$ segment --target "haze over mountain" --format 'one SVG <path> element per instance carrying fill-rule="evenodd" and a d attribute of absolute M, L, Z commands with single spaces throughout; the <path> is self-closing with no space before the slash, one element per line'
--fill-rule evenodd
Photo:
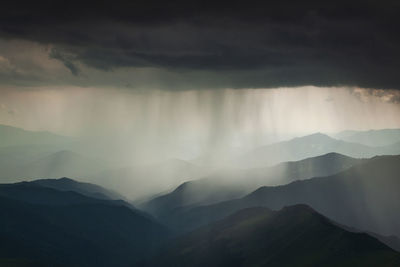
<path fill-rule="evenodd" d="M 197 203 L 201 203 L 205 198 L 210 203 L 240 196 L 249 191 L 266 183 L 262 180 L 265 176 L 263 167 L 270 166 L 283 162 L 296 161 L 331 153 L 340 153 L 344 155 L 359 158 L 367 158 L 379 155 L 393 155 L 400 154 L 400 143 L 393 144 L 388 146 L 372 147 L 356 143 L 351 143 L 335 139 L 320 133 L 310 135 L 296 138 L 286 141 L 276 143 L 258 148 L 240 155 L 231 154 L 231 159 L 226 161 L 224 167 L 207 179 L 203 179 L 202 185 L 202 189 L 191 189 L 192 182 L 186 183 L 176 190 L 178 202 L 183 202 L 172 206 L 173 207 L 181 206 L 182 204 L 189 205 Z M 293 170 L 293 178 L 284 178 L 282 174 L 289 166 L 276 167 L 275 170 L 269 170 L 275 172 L 269 176 L 275 176 L 266 185 L 277 185 L 292 181 L 299 179 L 315 176 L 323 176 L 336 173 L 329 169 L 330 163 L 325 163 L 315 162 L 314 166 L 320 166 L 319 172 L 307 174 L 303 174 L 297 170 Z M 217 189 L 229 185 L 239 184 L 234 186 L 229 190 Z M 185 195 L 189 195 L 189 199 L 185 200 Z M 238 169 L 253 169 L 251 170 L 236 170 Z M 215 191 L 213 194 L 209 190 Z"/>
<path fill-rule="evenodd" d="M 75 138 L 73 142 L 57 142 L 45 144 L 35 143 L 35 138 L 21 140 L 18 136 L 12 143 L 17 145 L 4 147 L 0 147 L 0 166 L 2 170 L 0 176 L 1 182 L 11 182 L 50 177 L 70 177 L 89 182 L 93 182 L 122 193 L 126 197 L 140 202 L 154 195 L 163 194 L 185 182 L 207 176 L 213 176 L 219 179 L 228 179 L 241 182 L 243 175 L 250 177 L 262 177 L 263 168 L 287 161 L 300 160 L 333 152 L 342 153 L 356 157 L 370 157 L 375 155 L 400 153 L 400 143 L 382 147 L 371 147 L 354 143 L 349 143 L 331 138 L 322 134 L 313 134 L 257 148 L 248 152 L 242 152 L 246 149 L 233 149 L 225 159 L 218 153 L 214 155 L 206 153 L 203 157 L 217 161 L 202 161 L 200 165 L 197 159 L 185 160 L 171 158 L 160 161 L 153 162 L 129 160 L 129 146 L 110 149 L 113 143 L 101 142 L 96 138 L 92 140 Z M 249 187 L 244 192 L 241 188 L 233 189 L 225 195 L 220 191 L 220 195 L 215 194 L 200 196 L 210 203 L 230 198 L 242 196 L 255 188 L 253 182 L 259 186 L 263 185 L 251 178 L 252 182 L 239 187 Z M 14 131 L 21 131 L 24 135 L 36 137 L 44 141 L 48 133 L 28 131 L 10 127 Z M 260 168 L 247 174 L 243 171 L 235 171 L 230 169 L 247 169 Z M 188 201 L 188 205 L 203 201 L 200 199 L 196 200 L 196 192 L 193 192 L 193 201 Z M 283 181 L 274 182 L 270 181 L 270 185 L 283 183 Z M 4 134 L 8 131 L 9 127 L 4 127 Z M 280 175 L 275 175 L 281 180 L 285 180 Z M 315 176 L 321 176 L 317 172 Z M 32 144 L 27 141 L 32 140 Z"/>
<path fill-rule="evenodd" d="M 79 182 L 69 178 L 64 177 L 57 179 L 45 179 L 35 180 L 30 183 L 41 185 L 41 186 L 55 189 L 61 191 L 73 191 L 89 197 L 112 200 L 123 199 L 123 197 L 117 193 L 110 190 L 94 184 Z"/>
<path fill-rule="evenodd" d="M 151 196 L 162 193 L 169 190 L 174 186 L 188 180 L 198 178 L 207 173 L 205 168 L 191 163 L 187 161 L 176 159 L 170 159 L 159 163 L 139 165 L 116 169 L 111 169 L 103 171 L 92 176 L 90 179 L 108 188 L 111 188 L 120 192 L 126 196 L 134 200 L 142 200 Z"/>
<path fill-rule="evenodd" d="M 86 178 L 100 170 L 108 168 L 113 165 L 111 163 L 106 161 L 99 158 L 93 158 L 87 157 L 71 151 L 66 150 L 62 150 L 54 153 L 46 157 L 37 160 L 32 162 L 27 166 L 23 166 L 32 172 L 31 177 L 35 178 L 38 177 L 58 177 L 62 176 L 75 177 L 79 177 Z"/>
<path fill-rule="evenodd" d="M 354 233 L 348 232 L 335 225 L 328 219 L 305 205 L 297 205 L 283 208 L 279 211 L 272 211 L 266 208 L 252 208 L 241 210 L 221 220 L 180 237 L 166 248 L 159 258 L 155 259 L 156 265 L 169 266 L 396 266 L 400 264 L 400 254 L 387 247 L 374 238 L 363 233 Z"/>
<path fill-rule="evenodd" d="M 369 264 L 384 263 L 388 266 L 396 266 L 398 255 L 376 240 L 364 234 L 349 233 L 340 228 L 342 224 L 354 227 L 355 231 L 367 231 L 383 242 L 397 248 L 399 240 L 382 235 L 399 234 L 398 215 L 391 211 L 399 209 L 398 188 L 399 156 L 386 156 L 360 160 L 333 153 L 294 162 L 282 163 L 269 168 L 243 170 L 240 175 L 230 176 L 235 172 L 225 173 L 226 177 L 202 179 L 187 183 L 197 190 L 205 203 L 212 202 L 212 194 L 218 195 L 218 190 L 229 191 L 231 182 L 240 182 L 242 186 L 253 180 L 254 184 L 267 182 L 274 183 L 296 181 L 283 186 L 263 187 L 241 199 L 228 201 L 206 206 L 177 206 L 187 204 L 176 196 L 171 197 L 174 207 L 160 205 L 169 212 L 156 214 L 176 233 L 183 233 L 202 225 L 211 224 L 190 234 L 185 234 L 176 241 L 168 239 L 168 231 L 150 216 L 138 210 L 122 200 L 110 200 L 118 197 L 114 193 L 95 185 L 77 182 L 70 179 L 45 179 L 28 182 L 0 185 L 0 204 L 10 216 L 3 223 L 3 250 L 0 258 L 26 259 L 43 266 L 57 264 L 88 266 L 126 266 L 126 264 L 160 266 L 148 259 L 160 260 L 167 266 L 178 263 L 182 266 L 211 265 L 216 262 L 229 265 L 251 266 L 256 262 L 267 262 L 271 265 L 293 264 L 274 249 L 268 249 L 272 254 L 262 254 L 259 245 L 278 249 L 281 245 L 283 253 L 299 263 L 319 265 L 323 262 L 335 263 L 336 253 L 343 255 L 339 264 Z M 258 215 L 244 211 L 246 215 L 235 215 L 224 219 L 224 229 L 215 228 L 215 221 L 247 207 L 264 206 L 276 209 L 299 203 L 306 203 L 328 217 L 340 223 L 329 226 L 329 230 L 320 230 L 325 234 L 332 230 L 326 240 L 312 220 L 304 221 L 308 215 L 297 215 L 274 222 L 264 221 L 266 217 L 276 218 L 262 212 Z M 222 248 L 229 244 L 239 244 L 244 254 Z M 286 223 L 290 233 L 306 231 L 300 240 L 285 232 Z M 308 240 L 310 247 L 303 253 L 296 253 L 303 248 L 304 240 Z M 254 238 L 261 237 L 260 230 L 272 237 L 261 241 Z M 49 244 L 56 247 L 50 257 L 46 252 Z M 219 233 L 227 233 L 231 240 L 219 239 Z M 211 186 L 205 188 L 197 185 L 211 181 Z M 307 179 L 317 174 L 332 176 Z M 213 233 L 209 241 L 204 229 Z M 161 257 L 152 257 L 153 253 L 161 253 Z M 26 234 L 23 240 L 19 235 L 20 231 Z M 27 231 L 27 223 L 34 223 Z M 312 210 L 313 216 L 322 217 Z M 316 227 L 304 229 L 308 224 Z M 268 214 L 280 214 L 268 210 Z M 338 249 L 333 252 L 329 245 Z M 221 187 L 216 187 L 214 183 L 219 183 Z M 15 225 L 11 230 L 7 225 Z M 80 231 L 87 232 L 83 237 Z M 208 192 L 213 187 L 217 190 Z"/>
<path fill-rule="evenodd" d="M 162 218 L 163 221 L 181 231 L 188 230 L 221 218 L 246 207 L 263 206 L 273 209 L 279 209 L 286 205 L 303 204 L 309 205 L 317 211 L 339 223 L 365 231 L 369 231 L 384 235 L 395 235 L 400 236 L 400 214 L 394 211 L 400 210 L 400 195 L 398 194 L 400 186 L 400 156 L 382 156 L 373 158 L 361 164 L 356 165 L 347 170 L 331 176 L 293 182 L 287 185 L 272 187 L 262 187 L 242 198 L 199 207 L 177 209 L 172 213 Z"/>
<path fill-rule="evenodd" d="M 89 141 L 84 138 L 75 138 L 69 142 L 54 142 L 46 136 L 51 133 L 28 131 L 12 127 L 4 126 L 0 131 L 4 136 L 10 132 L 9 137 L 16 136 L 12 141 L 13 146 L 0 147 L 0 167 L 2 171 L 0 175 L 0 182 L 12 182 L 37 179 L 48 177 L 71 177 L 90 182 L 94 182 L 123 193 L 127 197 L 137 200 L 168 190 L 188 179 L 194 179 L 202 176 L 206 173 L 205 169 L 186 161 L 173 158 L 158 162 L 134 162 L 125 159 L 130 157 L 125 155 L 129 148 L 118 152 L 118 147 L 115 152 L 107 148 L 113 144 L 104 144 L 96 139 Z M 22 140 L 18 134 L 12 134 L 10 130 L 23 133 L 26 138 Z M 40 139 L 41 143 L 34 141 Z"/>
<path fill-rule="evenodd" d="M 258 148 L 243 155 L 234 160 L 234 163 L 240 166 L 255 167 L 272 165 L 281 162 L 294 161 L 325 154 L 333 152 L 339 153 L 348 156 L 358 158 L 367 158 L 378 155 L 395 154 L 400 154 L 400 146 L 399 144 L 374 148 L 356 143 L 350 143 L 332 138 L 327 135 L 319 133 L 296 138 L 290 140 L 277 143 Z"/>
<path fill-rule="evenodd" d="M 324 155 L 293 162 L 285 162 L 271 167 L 241 170 L 227 170 L 221 171 L 204 178 L 183 183 L 170 193 L 155 198 L 142 205 L 142 208 L 157 216 L 162 216 L 179 207 L 186 206 L 198 206 L 241 197 L 261 186 L 269 185 L 269 186 L 286 184 L 293 181 L 316 177 L 331 175 L 344 170 L 354 165 L 362 162 L 364 160 L 351 158 L 337 153 L 331 153 Z"/>
<path fill-rule="evenodd" d="M 72 143 L 74 140 L 73 138 L 59 135 L 50 132 L 44 131 L 29 131 L 14 127 L 6 125 L 0 125 L 0 147 L 12 146 L 19 145 L 55 145 Z"/>
<path fill-rule="evenodd" d="M 2 173 L 0 175 L 1 181 L 6 182 L 19 181 L 29 179 L 35 179 L 47 177 L 61 177 L 65 176 L 86 179 L 95 173 L 97 173 L 104 169 L 110 168 L 113 164 L 105 160 L 98 158 L 91 158 L 71 151 L 65 150 L 57 151 L 58 147 L 46 146 L 21 146 L 16 147 L 0 148 L 0 157 L 5 160 L 1 160 Z M 8 163 L 12 160 L 11 164 Z M 9 158 L 11 155 L 12 159 Z"/>
<path fill-rule="evenodd" d="M 335 138 L 350 142 L 360 143 L 369 146 L 388 146 L 400 142 L 400 129 L 383 129 L 379 130 L 359 131 L 343 131 L 339 133 L 334 135 Z"/>

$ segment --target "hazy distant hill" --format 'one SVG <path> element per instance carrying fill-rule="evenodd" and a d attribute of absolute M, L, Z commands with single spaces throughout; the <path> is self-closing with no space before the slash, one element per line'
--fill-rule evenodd
<path fill-rule="evenodd" d="M 114 199 L 101 198 L 96 194 L 89 197 L 90 193 L 82 188 L 77 188 L 69 190 L 58 188 L 60 186 L 54 186 L 50 187 L 46 185 L 41 185 L 35 181 L 30 182 L 23 182 L 7 184 L 0 184 L 0 196 L 1 196 L 16 200 L 34 204 L 40 204 L 53 206 L 62 205 L 70 205 L 84 203 L 107 203 L 108 205 L 127 206 L 134 210 L 132 205 L 122 200 Z M 82 191 L 86 193 L 81 194 Z"/>
<path fill-rule="evenodd" d="M 58 147 L 46 146 L 16 146 L 14 147 L 0 148 L 0 166 L 2 170 L 0 174 L 0 182 L 8 182 L 47 177 L 63 177 L 86 178 L 102 170 L 109 168 L 113 165 L 103 159 L 87 157 L 77 153 L 68 150 L 54 151 Z"/>
<path fill-rule="evenodd" d="M 34 159 L 38 159 L 49 155 L 57 151 L 58 147 L 56 147 L 49 145 L 17 145 L 19 146 L 14 146 L 0 147 L 0 163 L 4 165 L 6 164 L 24 164 L 28 163 Z"/>
<path fill-rule="evenodd" d="M 292 140 L 281 142 L 266 146 L 261 147 L 251 151 L 233 160 L 233 164 L 237 166 L 254 167 L 266 166 L 288 161 L 294 161 L 317 156 L 333 152 L 339 153 L 348 156 L 358 158 L 366 158 L 378 155 L 395 154 L 400 154 L 400 144 L 395 146 L 377 147 L 370 147 L 362 144 L 346 142 L 332 138 L 324 134 L 317 133 L 310 135 L 292 139 Z"/>
<path fill-rule="evenodd" d="M 381 130 L 358 131 L 344 131 L 334 135 L 335 138 L 350 142 L 358 143 L 370 146 L 386 146 L 400 142 L 400 129 L 379 129 Z"/>
<path fill-rule="evenodd" d="M 179 238 L 173 243 L 168 246 L 161 256 L 156 258 L 156 266 L 271 266 L 400 266 L 400 254 L 394 251 L 374 238 L 364 234 L 348 232 L 329 222 L 331 221 L 303 204 L 284 208 L 275 212 L 265 208 L 255 208 L 245 209 L 219 221 L 194 231 Z"/>
<path fill-rule="evenodd" d="M 364 163 L 356 165 L 347 170 L 328 177 L 316 178 L 294 182 L 287 185 L 272 187 L 262 187 L 243 198 L 219 203 L 212 205 L 197 207 L 190 209 L 178 209 L 163 218 L 169 224 L 179 230 L 191 229 L 195 227 L 223 217 L 243 208 L 257 206 L 263 206 L 273 209 L 279 209 L 284 206 L 302 203 L 309 205 L 322 214 L 342 224 L 360 229 L 374 232 L 385 235 L 395 234 L 400 237 L 400 211 L 400 156 L 382 156 L 371 159 Z"/>
<path fill-rule="evenodd" d="M 166 229 L 150 217 L 128 206 L 122 201 L 107 200 L 88 197 L 71 191 L 61 191 L 31 183 L 21 183 L 0 186 L 0 209 L 3 215 L 0 221 L 0 258 L 27 259 L 34 262 L 40 262 L 39 266 L 128 266 L 133 265 L 140 266 L 140 262 L 146 259 L 167 235 Z"/>
<path fill-rule="evenodd" d="M 183 183 L 172 192 L 153 199 L 141 206 L 149 212 L 157 216 L 162 216 L 179 207 L 193 205 L 209 204 L 230 199 L 241 197 L 247 194 L 261 186 L 268 185 L 279 185 L 286 184 L 293 181 L 314 177 L 320 177 L 335 174 L 363 161 L 335 153 L 330 153 L 325 155 L 306 159 L 299 161 L 282 163 L 272 167 L 244 170 L 236 170 L 221 172 L 204 178 Z"/>
<path fill-rule="evenodd" d="M 73 191 L 89 197 L 104 199 L 123 199 L 123 197 L 117 193 L 94 184 L 88 183 L 79 182 L 69 178 L 64 177 L 59 179 L 41 179 L 32 181 L 31 183 L 37 184 L 44 187 L 47 187 L 62 191 Z"/>
<path fill-rule="evenodd" d="M 91 180 L 101 185 L 112 189 L 122 193 L 128 197 L 135 199 L 139 199 L 170 190 L 175 186 L 187 180 L 199 178 L 206 173 L 203 169 L 196 165 L 186 161 L 177 159 L 172 159 L 158 163 L 134 166 L 116 169 L 112 169 L 104 171 L 92 176 Z"/>
<path fill-rule="evenodd" d="M 14 127 L 4 125 L 0 125 L 0 147 L 8 146 L 23 145 L 44 145 L 49 144 L 53 145 L 72 142 L 73 140 L 72 138 L 54 134 L 49 132 L 43 131 L 29 131 Z"/>
<path fill-rule="evenodd" d="M 46 177 L 71 177 L 83 179 L 91 176 L 104 170 L 121 166 L 118 162 L 105 159 L 97 155 L 96 151 L 92 151 L 95 146 L 77 138 L 67 137 L 58 135 L 48 132 L 41 132 L 29 131 L 10 126 L 0 125 L 0 182 L 13 182 Z M 100 145 L 96 144 L 97 148 Z"/>
<path fill-rule="evenodd" d="M 87 178 L 93 174 L 105 169 L 110 168 L 111 164 L 108 162 L 99 158 L 93 158 L 82 155 L 71 151 L 65 150 L 61 150 L 63 151 L 58 151 L 47 156 L 36 160 L 24 166 L 24 170 L 25 169 L 31 172 L 30 177 L 34 178 L 49 177 L 78 177 Z"/>

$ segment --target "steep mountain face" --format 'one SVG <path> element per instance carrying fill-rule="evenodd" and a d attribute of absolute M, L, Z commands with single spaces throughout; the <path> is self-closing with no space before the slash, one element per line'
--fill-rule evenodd
<path fill-rule="evenodd" d="M 400 235 L 400 213 L 394 211 L 400 210 L 400 176 L 400 156 L 384 156 L 371 159 L 364 163 L 356 165 L 347 170 L 328 177 L 317 178 L 294 182 L 287 185 L 274 187 L 262 187 L 243 198 L 200 207 L 181 209 L 177 210 L 161 219 L 180 231 L 191 229 L 198 226 L 221 218 L 246 207 L 263 206 L 273 209 L 279 209 L 287 205 L 292 205 L 301 203 L 309 205 L 322 214 L 342 224 L 364 230 L 378 233 L 384 235 Z"/>
<path fill-rule="evenodd" d="M 0 185 L 0 206 L 3 216 L 0 222 L 0 258 L 17 259 L 27 259 L 33 262 L 40 262 L 39 266 L 128 266 L 133 265 L 139 266 L 167 236 L 167 230 L 148 215 L 138 211 L 121 201 L 108 200 L 93 198 L 70 191 L 61 191 L 41 186 L 34 183 L 22 183 L 11 185 Z"/>
<path fill-rule="evenodd" d="M 293 181 L 306 179 L 313 177 L 320 177 L 335 174 L 363 161 L 335 153 L 330 153 L 325 155 L 294 162 L 285 162 L 272 167 L 244 170 L 236 170 L 226 171 L 201 179 L 187 182 L 181 185 L 172 192 L 153 199 L 143 205 L 142 208 L 151 213 L 157 216 L 163 216 L 180 207 L 187 206 L 195 206 L 204 205 L 241 197 L 253 191 L 261 186 L 286 184 Z"/>
<path fill-rule="evenodd" d="M 294 161 L 317 156 L 329 153 L 334 152 L 357 158 L 367 158 L 378 155 L 393 154 L 400 154 L 400 146 L 396 146 L 395 150 L 392 146 L 374 148 L 356 143 L 351 143 L 335 139 L 320 133 L 319 133 L 297 138 L 291 140 L 270 145 L 258 148 L 234 160 L 233 164 L 240 166 L 254 167 L 261 166 L 266 166 L 288 161 Z"/>
<path fill-rule="evenodd" d="M 286 207 L 279 211 L 275 212 L 265 208 L 252 208 L 242 210 L 222 220 L 196 230 L 179 238 L 167 248 L 156 260 L 156 266 L 398 266 L 400 262 L 400 254 L 387 247 L 374 238 L 364 234 L 348 232 L 336 226 L 327 219 L 308 207 L 303 205 Z"/>
<path fill-rule="evenodd" d="M 383 129 L 379 130 L 359 131 L 344 131 L 339 133 L 333 136 L 344 141 L 357 143 L 369 146 L 376 146 L 374 147 L 383 146 L 388 146 L 400 142 L 400 129 Z"/>

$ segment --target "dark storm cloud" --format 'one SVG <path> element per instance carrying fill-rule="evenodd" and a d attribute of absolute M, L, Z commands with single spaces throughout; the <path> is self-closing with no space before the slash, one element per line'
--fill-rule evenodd
<path fill-rule="evenodd" d="M 68 68 L 73 75 L 78 75 L 80 71 L 79 68 L 71 61 L 73 60 L 70 55 L 64 53 L 60 51 L 55 48 L 52 48 L 49 54 L 50 59 L 51 58 L 56 59 L 62 62 L 66 68 Z"/>
<path fill-rule="evenodd" d="M 400 21 L 398 15 L 400 4 L 396 1 L 259 1 L 167 1 L 102 1 L 94 2 L 72 1 L 16 1 L 7 3 L 0 18 L 0 33 L 3 38 L 18 38 L 53 44 L 56 48 L 49 56 L 59 60 L 75 75 L 79 73 L 76 61 L 97 69 L 108 71 L 124 67 L 154 67 L 174 71 L 180 74 L 196 71 L 213 73 L 212 78 L 197 83 L 213 87 L 265 87 L 315 85 L 320 86 L 351 85 L 378 88 L 400 88 L 400 79 L 398 73 L 400 66 L 400 36 L 398 32 Z"/>

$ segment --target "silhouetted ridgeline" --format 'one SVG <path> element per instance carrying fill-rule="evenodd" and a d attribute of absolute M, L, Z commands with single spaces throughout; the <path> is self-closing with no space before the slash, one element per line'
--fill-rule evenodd
<path fill-rule="evenodd" d="M 3 215 L 0 221 L 0 258 L 13 259 L 27 259 L 33 262 L 39 262 L 39 266 L 129 266 L 133 264 L 138 266 L 149 256 L 168 235 L 166 228 L 144 213 L 136 210 L 126 202 L 88 197 L 72 191 L 63 191 L 41 186 L 34 182 L 4 185 L 0 185 L 0 209 Z M 62 180 L 55 180 L 62 183 Z"/>
<path fill-rule="evenodd" d="M 246 202 L 243 206 L 237 205 L 230 210 L 218 209 L 214 216 L 204 212 L 202 219 L 207 220 L 211 223 L 190 233 L 173 237 L 166 228 L 149 215 L 137 210 L 126 201 L 103 198 L 109 194 L 106 189 L 91 184 L 80 183 L 66 178 L 0 185 L 0 209 L 5 216 L 0 221 L 0 266 L 174 266 L 353 266 L 399 266 L 400 254 L 391 249 L 376 239 L 366 234 L 349 232 L 305 205 L 297 205 L 277 211 L 259 207 L 241 210 L 245 205 L 256 206 L 257 202 Z M 189 214 L 181 214 L 182 221 L 170 227 L 186 229 L 193 226 L 187 219 Z M 243 199 L 214 205 L 236 204 L 247 198 L 251 198 L 266 186 Z M 392 157 L 372 159 L 369 164 L 377 164 L 384 159 L 391 164 Z M 237 213 L 223 217 L 236 209 Z M 207 206 L 193 209 L 206 209 Z M 312 180 L 332 178 L 317 178 Z M 351 168 L 358 168 L 361 164 Z"/>
<path fill-rule="evenodd" d="M 242 210 L 228 217 L 185 235 L 172 242 L 155 262 L 154 266 L 275 266 L 396 266 L 400 264 L 400 254 L 387 247 L 374 238 L 365 234 L 347 232 L 333 224 L 326 218 L 305 205 L 298 205 L 283 208 L 279 211 L 272 211 L 266 208 L 251 208 Z"/>
<path fill-rule="evenodd" d="M 400 210 L 400 196 L 399 192 L 400 186 L 400 156 L 383 156 L 373 158 L 361 164 L 356 165 L 347 170 L 331 176 L 298 181 L 286 185 L 273 187 L 262 187 L 242 198 L 205 206 L 178 209 L 160 219 L 180 231 L 184 231 L 219 219 L 241 209 L 256 206 L 264 206 L 276 210 L 288 205 L 301 204 L 309 205 L 322 214 L 340 223 L 362 230 L 370 231 L 385 235 L 395 234 L 400 236 L 400 213 L 395 211 Z"/>
<path fill-rule="evenodd" d="M 231 164 L 218 171 L 183 160 L 173 159 L 154 164 L 125 166 L 96 157 L 81 154 L 89 145 L 76 152 L 76 140 L 43 132 L 32 132 L 10 127 L 0 127 L 0 136 L 5 138 L 0 146 L 0 181 L 17 181 L 39 177 L 63 177 L 66 172 L 87 181 L 97 181 L 114 189 L 124 187 L 124 193 L 146 196 L 152 191 L 157 196 L 139 206 L 141 210 L 131 204 L 131 200 L 110 189 L 89 183 L 79 182 L 69 178 L 49 179 L 0 184 L 0 266 L 114 266 L 118 267 L 133 266 L 327 266 L 400 266 L 400 254 L 394 250 L 400 250 L 400 156 L 371 156 L 383 154 L 396 154 L 400 152 L 400 143 L 396 142 L 398 130 L 341 133 L 342 141 L 319 133 L 261 147 L 240 155 L 232 153 Z M 176 187 L 169 193 L 161 195 L 166 189 Z"/>
<path fill-rule="evenodd" d="M 221 172 L 204 178 L 183 183 L 172 192 L 155 198 L 142 205 L 141 207 L 155 216 L 163 216 L 167 215 L 177 208 L 184 207 L 190 207 L 214 203 L 226 200 L 242 197 L 262 186 L 271 185 L 280 185 L 299 180 L 315 177 L 320 177 L 334 174 L 347 169 L 356 164 L 363 162 L 363 160 L 349 157 L 335 153 L 329 153 L 324 155 L 293 162 L 287 162 L 281 163 L 272 167 L 257 168 L 245 170 L 234 170 Z"/>

